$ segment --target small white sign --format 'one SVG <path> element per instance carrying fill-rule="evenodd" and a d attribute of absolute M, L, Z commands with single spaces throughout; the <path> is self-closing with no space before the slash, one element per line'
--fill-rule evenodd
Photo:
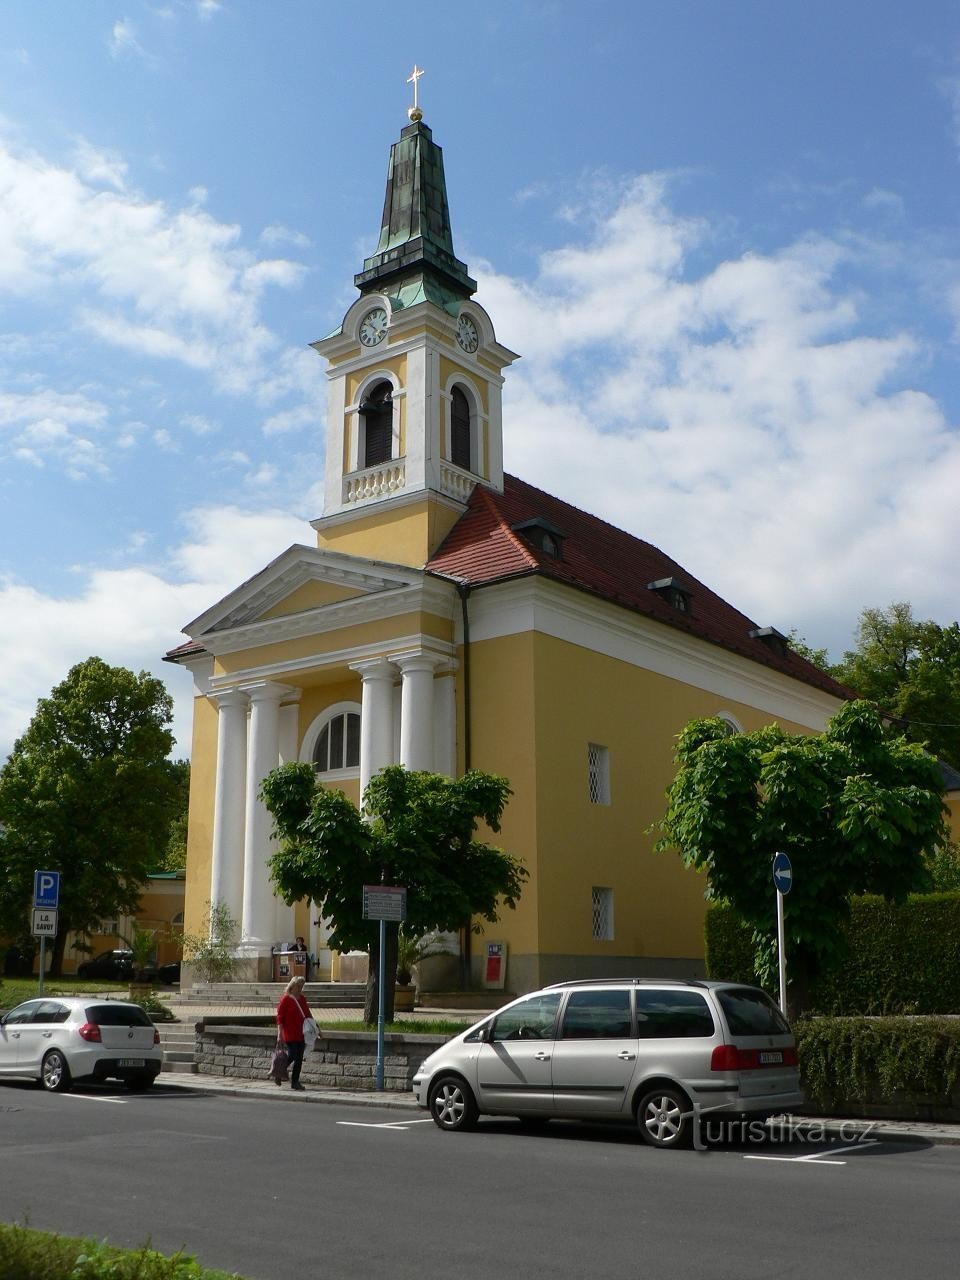
<path fill-rule="evenodd" d="M 57 932 L 58 911 L 42 908 L 34 908 L 32 915 L 32 935 L 43 937 L 55 937 Z"/>

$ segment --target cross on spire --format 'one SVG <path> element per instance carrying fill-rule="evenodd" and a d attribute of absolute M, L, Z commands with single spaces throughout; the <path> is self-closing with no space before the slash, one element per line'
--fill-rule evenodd
<path fill-rule="evenodd" d="M 407 78 L 407 83 L 413 83 L 413 105 L 408 110 L 408 115 L 411 120 L 415 122 L 419 121 L 422 117 L 422 112 L 419 106 L 418 93 L 418 81 L 425 72 L 415 63 L 411 76 Z"/>

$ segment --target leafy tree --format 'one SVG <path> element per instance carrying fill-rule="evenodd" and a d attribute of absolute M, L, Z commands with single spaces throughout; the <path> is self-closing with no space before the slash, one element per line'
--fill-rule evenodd
<path fill-rule="evenodd" d="M 671 785 L 658 849 L 677 849 L 686 866 L 707 873 L 707 896 L 729 903 L 753 929 L 757 972 L 770 974 L 774 960 L 774 895 L 770 865 L 777 850 L 788 853 L 794 869 L 794 885 L 785 902 L 791 1011 L 802 1011 L 810 978 L 823 966 L 840 958 L 842 924 L 849 914 L 849 896 L 870 892 L 898 901 L 927 883 L 924 860 L 945 837 L 945 814 L 940 773 L 936 761 L 919 746 L 889 735 L 876 708 L 862 700 L 843 705 L 821 735 L 790 735 L 774 724 L 752 733 L 731 736 L 720 719 L 694 720 L 681 732 L 676 753 L 677 773 Z"/>
<path fill-rule="evenodd" d="M 135 912 L 143 884 L 166 845 L 177 796 L 176 769 L 167 758 L 174 741 L 168 727 L 172 718 L 172 701 L 162 682 L 143 671 L 138 675 L 93 656 L 75 666 L 47 698 L 41 699 L 28 729 L 16 743 L 0 775 L 0 931 L 19 934 L 31 903 L 33 870 L 40 868 L 58 869 L 62 874 L 58 931 L 53 948 L 51 976 L 60 975 L 67 932 L 88 932 L 102 919 Z"/>
<path fill-rule="evenodd" d="M 952 841 L 939 846 L 925 861 L 930 880 L 930 888 L 934 893 L 960 892 L 960 844 Z"/>
<path fill-rule="evenodd" d="M 190 765 L 188 761 L 174 761 L 171 766 L 177 789 L 176 798 L 176 810 L 170 822 L 167 843 L 163 855 L 153 869 L 163 871 L 178 871 L 186 867 L 186 861 L 190 775 Z"/>
<path fill-rule="evenodd" d="M 362 886 L 381 882 L 407 887 L 406 930 L 415 935 L 458 928 L 463 920 L 475 915 L 495 923 L 502 905 L 514 908 L 528 873 L 514 856 L 473 838 L 479 820 L 496 833 L 510 791 L 506 779 L 474 770 L 457 779 L 390 765 L 372 778 L 365 793 L 363 814 L 343 793 L 319 786 L 309 765 L 292 762 L 267 776 L 261 791 L 282 844 L 271 860 L 272 878 L 287 904 L 311 897 L 332 921 L 331 946 L 338 950 L 367 949 L 371 957 L 364 1016 L 367 1023 L 376 1021 L 378 1003 L 379 923 L 362 919 Z M 386 972 L 392 976 L 396 969 L 397 927 L 387 929 Z M 393 1016 L 393 982 L 385 992 L 386 1016 Z"/>
<path fill-rule="evenodd" d="M 830 669 L 832 674 L 864 698 L 875 702 L 910 740 L 926 744 L 934 755 L 960 768 L 960 625 L 955 622 L 944 628 L 933 622 L 915 620 L 909 603 L 899 602 L 885 609 L 865 608 L 859 618 L 856 648 L 845 653 L 842 662 Z"/>

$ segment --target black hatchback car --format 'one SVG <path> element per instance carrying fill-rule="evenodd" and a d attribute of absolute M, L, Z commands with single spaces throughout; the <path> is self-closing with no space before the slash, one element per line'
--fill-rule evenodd
<path fill-rule="evenodd" d="M 133 974 L 133 951 L 122 949 L 115 949 L 100 953 L 91 959 L 80 964 L 77 970 L 77 976 L 81 978 L 112 979 L 127 979 Z"/>

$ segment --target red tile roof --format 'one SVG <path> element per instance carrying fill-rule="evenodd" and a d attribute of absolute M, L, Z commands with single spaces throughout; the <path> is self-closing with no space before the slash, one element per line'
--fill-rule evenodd
<path fill-rule="evenodd" d="M 839 697 L 849 697 L 849 691 L 789 648 L 784 654 L 748 634 L 758 626 L 657 548 L 517 478 L 505 474 L 503 495 L 477 484 L 465 512 L 425 567 L 430 572 L 462 579 L 477 587 L 535 574 L 553 579 L 722 647 Z M 560 559 L 543 552 L 511 527 L 523 521 L 544 519 L 564 534 Z M 673 576 L 691 591 L 689 612 L 678 611 L 647 584 Z"/>

